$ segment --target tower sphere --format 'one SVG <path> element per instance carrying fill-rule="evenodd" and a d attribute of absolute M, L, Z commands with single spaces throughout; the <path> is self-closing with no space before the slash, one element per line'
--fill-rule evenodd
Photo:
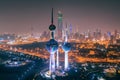
<path fill-rule="evenodd" d="M 56 52 L 58 48 L 58 42 L 56 40 L 52 39 L 50 39 L 46 44 L 46 49 L 50 52 Z"/>
<path fill-rule="evenodd" d="M 69 51 L 71 48 L 71 44 L 67 42 L 63 43 L 62 47 L 64 51 Z"/>

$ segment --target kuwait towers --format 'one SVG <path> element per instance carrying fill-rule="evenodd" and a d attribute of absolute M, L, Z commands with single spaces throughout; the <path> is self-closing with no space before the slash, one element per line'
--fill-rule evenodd
<path fill-rule="evenodd" d="M 49 66 L 49 70 L 51 74 L 55 72 L 55 52 L 57 51 L 58 47 L 58 43 L 54 38 L 54 32 L 56 28 L 56 27 L 53 23 L 53 9 L 52 9 L 51 22 L 51 26 L 50 24 L 49 29 L 51 32 L 51 38 L 46 44 L 46 48 L 48 51 L 49 53 L 50 51 L 50 59 Z"/>
<path fill-rule="evenodd" d="M 59 59 L 58 46 L 59 46 L 58 43 L 54 38 L 54 34 L 56 27 L 53 23 L 53 10 L 52 8 L 51 22 L 51 26 L 50 24 L 49 29 L 51 32 L 51 38 L 46 44 L 46 48 L 50 54 L 50 58 L 48 59 L 50 59 L 49 64 L 49 70 L 50 74 L 54 74 L 56 69 L 55 68 L 55 64 L 57 66 L 57 70 L 59 66 Z M 65 57 L 64 64 L 65 62 L 64 66 L 64 70 L 67 70 L 69 65 L 68 60 L 68 52 L 70 51 L 71 47 L 70 43 L 68 43 L 68 33 L 67 24 L 66 26 L 64 40 L 64 42 L 62 44 L 62 49 L 63 49 L 65 53 Z M 55 63 L 55 54 L 57 50 L 56 58 L 57 60 L 56 59 L 56 64 Z M 61 19 L 62 15 L 58 15 L 61 16 L 59 18 L 61 22 Z M 61 31 L 60 32 L 61 34 Z"/>

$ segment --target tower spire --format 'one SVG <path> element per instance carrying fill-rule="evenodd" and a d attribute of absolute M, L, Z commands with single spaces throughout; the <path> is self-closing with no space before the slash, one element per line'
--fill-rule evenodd
<path fill-rule="evenodd" d="M 53 24 L 53 9 L 52 7 L 51 19 L 51 24 Z"/>

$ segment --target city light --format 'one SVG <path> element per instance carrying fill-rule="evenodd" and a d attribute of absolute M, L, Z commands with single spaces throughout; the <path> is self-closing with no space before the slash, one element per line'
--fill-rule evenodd
<path fill-rule="evenodd" d="M 120 78 L 120 21 L 119 23 L 120 18 L 119 14 L 120 14 L 119 6 L 120 2 L 116 0 L 107 1 L 109 0 L 100 1 L 102 0 L 97 1 L 91 0 L 92 1 L 86 0 L 88 1 L 80 0 L 72 0 L 66 1 L 62 0 L 58 1 L 50 1 L 52 0 L 44 1 L 33 1 L 22 0 L 18 1 L 0 1 L 0 80 L 119 80 Z M 51 10 L 52 7 L 52 12 Z M 53 10 L 54 7 L 54 12 Z"/>

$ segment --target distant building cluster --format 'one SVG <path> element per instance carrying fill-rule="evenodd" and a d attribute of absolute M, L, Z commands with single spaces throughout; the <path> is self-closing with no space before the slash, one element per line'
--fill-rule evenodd
<path fill-rule="evenodd" d="M 4 43 L 8 43 L 10 41 L 14 41 L 16 37 L 16 35 L 14 34 L 0 34 L 0 44 Z"/>
<path fill-rule="evenodd" d="M 109 41 L 110 44 L 113 44 L 120 43 L 120 31 L 116 30 L 112 31 L 114 32 L 106 31 L 108 32 L 104 32 L 99 28 L 98 30 L 98 28 L 90 30 L 92 29 L 85 30 L 87 31 L 85 32 L 80 32 L 79 29 L 75 28 L 72 24 L 65 23 L 65 26 L 64 23 L 66 21 L 63 21 L 64 17 L 63 19 L 63 15 L 61 11 L 58 11 L 57 20 L 58 18 L 57 22 L 58 20 L 58 24 L 56 28 L 57 30 L 55 32 L 55 38 L 59 41 L 57 42 L 61 42 L 65 40 L 65 36 L 66 34 L 69 40 L 68 41 L 68 42 L 72 42 L 76 41 L 81 42 L 93 41 L 94 42 L 105 41 Z M 18 34 L 0 34 L 0 43 L 21 43 L 19 44 L 31 42 L 37 42 L 35 41 L 39 42 L 42 41 L 40 42 L 48 41 L 50 38 L 50 31 L 43 31 L 39 33 L 33 32 L 33 28 L 32 26 L 31 31 L 30 33 L 22 34 L 16 35 Z"/>

